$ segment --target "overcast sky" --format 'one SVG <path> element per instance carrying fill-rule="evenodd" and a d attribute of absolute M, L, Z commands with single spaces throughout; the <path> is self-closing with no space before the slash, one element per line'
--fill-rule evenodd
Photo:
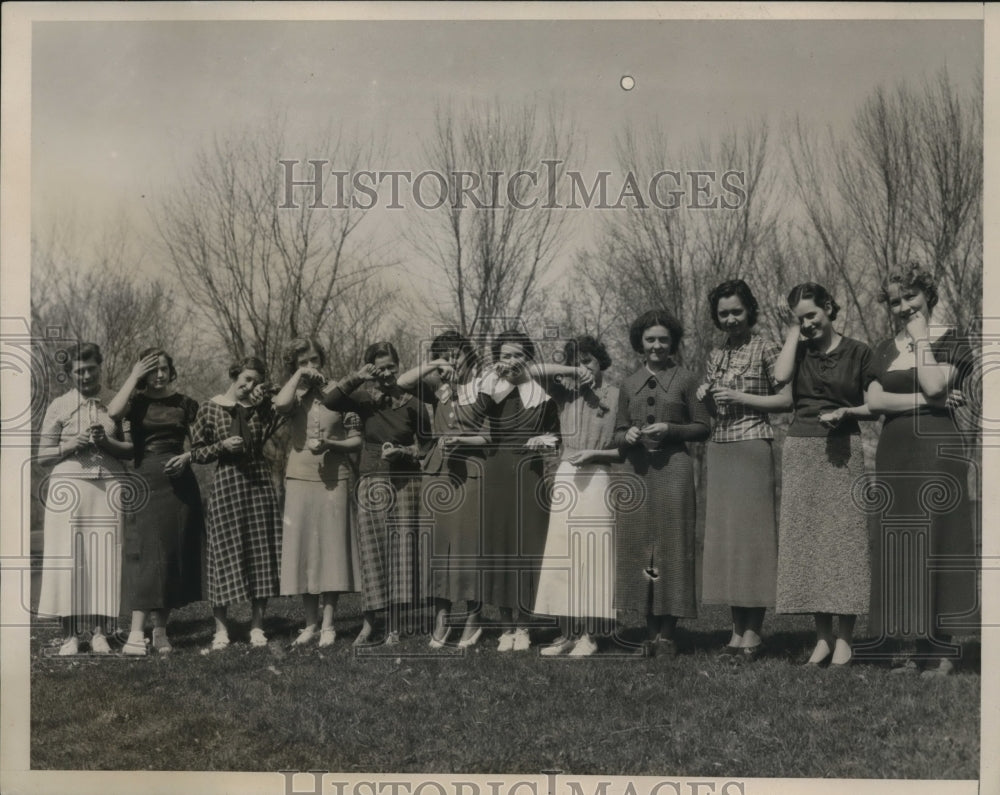
<path fill-rule="evenodd" d="M 575 122 L 586 149 L 585 172 L 615 169 L 614 142 L 627 122 L 642 127 L 657 118 L 678 146 L 757 117 L 776 125 L 797 113 L 812 125 L 845 129 L 859 105 L 874 87 L 930 78 L 944 65 L 957 85 L 970 87 L 983 61 L 982 22 L 857 21 L 385 22 L 36 22 L 33 27 L 32 73 L 32 212 L 35 231 L 60 218 L 75 217 L 92 230 L 122 212 L 141 234 L 150 231 L 145 206 L 173 187 L 198 147 L 213 134 L 258 124 L 276 112 L 288 114 L 290 135 L 309 141 L 310 131 L 331 122 L 361 136 L 386 138 L 388 157 L 371 168 L 420 169 L 416 141 L 431 129 L 436 104 L 484 98 L 516 102 L 557 100 Z M 390 235 L 396 219 L 380 216 L 367 234 Z M 289 158 L 325 157 L 327 152 L 289 151 Z M 619 79 L 633 75 L 636 88 L 624 92 Z"/>

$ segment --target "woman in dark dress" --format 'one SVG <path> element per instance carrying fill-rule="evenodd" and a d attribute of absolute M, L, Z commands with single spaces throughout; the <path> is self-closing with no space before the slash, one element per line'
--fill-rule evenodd
<path fill-rule="evenodd" d="M 363 366 L 354 374 L 327 388 L 322 399 L 327 408 L 342 412 L 355 412 L 361 420 L 363 441 L 357 495 L 358 517 L 358 543 L 364 623 L 355 643 L 366 643 L 372 632 L 375 611 L 389 608 L 385 645 L 399 644 L 402 610 L 407 606 L 422 607 L 430 592 L 429 569 L 423 562 L 427 557 L 428 534 L 421 522 L 421 485 L 420 462 L 425 450 L 427 421 L 425 405 L 416 397 L 402 390 L 396 382 L 400 357 L 390 342 L 377 342 L 366 348 Z"/>
<path fill-rule="evenodd" d="M 887 303 L 900 331 L 875 347 L 874 354 L 875 379 L 869 388 L 866 398 L 871 411 L 885 416 L 876 454 L 876 489 L 872 514 L 872 584 L 869 629 L 876 639 L 867 645 L 875 652 L 888 638 L 915 642 L 915 651 L 894 671 L 915 674 L 924 661 L 936 661 L 924 675 L 948 675 L 954 670 L 960 649 L 948 642 L 948 635 L 975 632 L 979 625 L 976 562 L 976 526 L 967 493 L 968 461 L 963 452 L 963 439 L 952 409 L 962 401 L 961 392 L 975 365 L 970 343 L 953 328 L 931 323 L 938 296 L 933 275 L 916 265 L 893 275 L 881 286 L 880 300 Z M 950 571 L 933 571 L 933 563 L 951 559 Z M 880 496 L 892 498 L 885 504 Z"/>
<path fill-rule="evenodd" d="M 160 348 L 143 349 L 128 378 L 107 408 L 111 417 L 129 421 L 133 439 L 135 472 L 147 483 L 148 501 L 127 517 L 124 534 L 122 569 L 122 602 L 131 612 L 131 629 L 122 653 L 142 656 L 147 652 L 144 634 L 146 616 L 152 614 L 152 647 L 161 654 L 173 650 L 165 631 L 170 610 L 201 599 L 201 546 L 204 535 L 204 520 L 199 486 L 190 466 L 191 454 L 183 449 L 198 410 L 197 402 L 172 388 L 177 375 L 171 356 Z"/>
<path fill-rule="evenodd" d="M 840 308 L 823 286 L 814 283 L 802 283 L 791 290 L 787 301 L 799 324 L 790 328 L 774 370 L 778 383 L 793 383 L 794 416 L 782 450 L 782 489 L 779 528 L 776 607 L 777 613 L 813 613 L 818 637 L 807 664 L 842 666 L 851 662 L 853 631 L 857 615 L 868 612 L 870 580 L 866 518 L 851 496 L 866 474 L 858 419 L 871 419 L 871 413 L 864 403 L 865 391 L 874 377 L 869 346 L 838 333 L 832 326 Z M 838 616 L 838 632 L 834 635 L 833 616 Z"/>
<path fill-rule="evenodd" d="M 490 445 L 486 461 L 485 478 L 482 488 L 484 506 L 482 574 L 484 602 L 499 608 L 502 625 L 506 628 L 499 638 L 498 652 L 523 651 L 530 647 L 527 618 L 535 601 L 539 570 L 544 551 L 549 514 L 549 495 L 544 481 L 547 461 L 554 456 L 559 442 L 559 409 L 541 385 L 531 377 L 529 366 L 536 356 L 533 341 L 521 331 L 509 330 L 498 334 L 491 347 L 495 364 L 482 379 L 479 386 L 488 420 Z"/>
<path fill-rule="evenodd" d="M 434 520 L 431 587 L 436 609 L 435 625 L 430 642 L 432 648 L 442 648 L 450 632 L 449 621 L 463 620 L 463 630 L 457 646 L 465 648 L 475 645 L 483 631 L 477 620 L 481 606 L 480 574 L 475 564 L 481 554 L 483 515 L 482 487 L 487 447 L 491 441 L 483 400 L 478 387 L 479 354 L 471 341 L 457 332 L 452 331 L 436 336 L 431 345 L 431 359 L 399 377 L 401 388 L 418 392 L 433 406 L 432 433 L 434 445 L 424 460 L 425 485 L 423 495 L 425 506 Z M 464 617 L 451 612 L 454 602 L 465 602 Z"/>
<path fill-rule="evenodd" d="M 224 650 L 230 643 L 227 621 L 228 605 L 249 601 L 251 605 L 250 644 L 255 647 L 264 647 L 268 644 L 262 625 L 268 598 L 279 595 L 279 567 L 282 524 L 269 464 L 263 454 L 263 445 L 277 427 L 277 417 L 263 387 L 266 376 L 265 364 L 257 357 L 247 357 L 229 368 L 230 388 L 202 404 L 197 413 L 192 434 L 191 460 L 197 464 L 218 463 L 208 507 L 207 523 L 208 571 L 208 600 L 212 603 L 215 629 L 211 650 Z"/>
<path fill-rule="evenodd" d="M 695 500 L 693 463 L 686 443 L 705 440 L 710 434 L 710 415 L 697 396 L 698 378 L 673 360 L 684 329 L 675 317 L 666 310 L 647 311 L 633 322 L 629 333 L 632 349 L 644 357 L 645 365 L 626 379 L 621 387 L 614 437 L 632 470 L 644 483 L 645 493 L 636 510 L 618 512 L 616 542 L 615 607 L 621 610 L 635 611 L 646 616 L 647 638 L 642 647 L 646 655 L 676 656 L 674 632 L 678 618 L 695 618 L 697 614 L 695 594 Z"/>

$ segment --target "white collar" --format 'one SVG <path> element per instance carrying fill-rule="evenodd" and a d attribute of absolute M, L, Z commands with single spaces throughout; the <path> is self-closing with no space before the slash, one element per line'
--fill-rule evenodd
<path fill-rule="evenodd" d="M 509 395 L 516 386 L 523 406 L 528 409 L 538 406 L 550 399 L 545 390 L 535 381 L 530 379 L 525 382 L 515 385 L 499 377 L 496 373 L 489 372 L 479 381 L 479 390 L 491 396 L 495 402 L 499 402 Z"/>

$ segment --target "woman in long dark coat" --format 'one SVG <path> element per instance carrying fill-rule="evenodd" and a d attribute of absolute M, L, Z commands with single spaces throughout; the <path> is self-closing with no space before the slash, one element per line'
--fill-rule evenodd
<path fill-rule="evenodd" d="M 631 470 L 643 480 L 645 494 L 630 510 L 619 510 L 617 521 L 615 607 L 646 615 L 647 639 L 643 646 L 644 654 L 677 655 L 674 632 L 678 618 L 695 618 L 697 614 L 695 595 L 695 502 L 693 462 L 686 443 L 705 440 L 710 432 L 710 416 L 697 396 L 698 380 L 694 373 L 675 362 L 674 357 L 684 329 L 670 311 L 654 310 L 643 314 L 630 326 L 630 345 L 646 359 L 643 367 L 624 380 L 621 388 L 614 440 L 622 449 Z"/>

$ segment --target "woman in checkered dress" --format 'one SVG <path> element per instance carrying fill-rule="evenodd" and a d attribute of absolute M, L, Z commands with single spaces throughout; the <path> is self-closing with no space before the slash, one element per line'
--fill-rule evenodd
<path fill-rule="evenodd" d="M 705 379 L 697 394 L 716 421 L 707 448 L 708 475 L 702 585 L 702 603 L 731 605 L 733 625 L 731 638 L 720 654 L 725 657 L 755 660 L 762 651 L 760 634 L 766 609 L 774 607 L 777 552 L 776 502 L 772 444 L 774 435 L 766 412 L 788 411 L 792 405 L 790 384 L 778 388 L 773 370 L 781 347 L 750 333 L 757 320 L 758 305 L 748 285 L 741 279 L 725 281 L 709 293 L 709 312 L 715 325 L 727 335 L 724 344 L 710 353 Z"/>
<path fill-rule="evenodd" d="M 684 329 L 675 317 L 666 310 L 652 310 L 637 318 L 630 328 L 630 345 L 646 359 L 643 367 L 625 380 L 621 387 L 614 439 L 634 471 L 644 482 L 645 494 L 633 504 L 618 506 L 616 548 L 615 607 L 646 614 L 648 639 L 643 645 L 645 654 L 675 655 L 674 631 L 678 618 L 693 618 L 697 616 L 695 596 L 695 503 L 693 463 L 685 443 L 705 440 L 710 434 L 710 416 L 697 396 L 698 378 L 691 372 L 673 360 Z"/>
<path fill-rule="evenodd" d="M 400 388 L 395 381 L 400 361 L 395 347 L 390 342 L 377 342 L 366 348 L 363 366 L 354 374 L 331 386 L 325 391 L 323 401 L 327 408 L 343 412 L 352 411 L 361 418 L 363 439 L 357 495 L 358 521 L 358 550 L 360 554 L 363 625 L 355 643 L 365 643 L 371 635 L 375 611 L 388 608 L 386 645 L 396 645 L 400 637 L 402 610 L 407 605 L 422 606 L 430 594 L 429 567 L 421 563 L 429 558 L 430 532 L 421 515 L 421 477 L 420 462 L 426 445 L 429 422 L 423 402 Z"/>
<path fill-rule="evenodd" d="M 267 598 L 279 595 L 279 573 L 281 520 L 269 465 L 263 455 L 262 446 L 277 425 L 273 408 L 262 387 L 266 374 L 265 364 L 256 357 L 247 357 L 230 368 L 231 385 L 225 393 L 212 398 L 200 406 L 193 428 L 192 461 L 201 464 L 218 462 L 208 507 L 207 524 L 208 556 L 208 598 L 212 605 L 216 631 L 211 648 L 216 651 L 229 645 L 227 610 L 229 605 L 250 600 L 252 610 L 250 643 L 260 648 L 268 643 L 262 627 Z"/>
<path fill-rule="evenodd" d="M 360 421 L 356 414 L 331 411 L 322 404 L 322 388 L 327 381 L 321 371 L 326 359 L 325 352 L 316 340 L 299 338 L 291 341 L 284 352 L 284 364 L 288 380 L 274 399 L 275 411 L 289 417 L 291 448 L 286 466 L 281 569 L 281 591 L 283 595 L 302 595 L 306 624 L 292 645 L 303 646 L 317 639 L 320 647 L 329 647 L 335 641 L 334 614 L 340 593 L 358 590 L 360 563 L 352 532 L 353 512 L 351 507 L 356 465 L 353 455 L 361 446 Z M 322 618 L 319 604 L 322 597 Z"/>

